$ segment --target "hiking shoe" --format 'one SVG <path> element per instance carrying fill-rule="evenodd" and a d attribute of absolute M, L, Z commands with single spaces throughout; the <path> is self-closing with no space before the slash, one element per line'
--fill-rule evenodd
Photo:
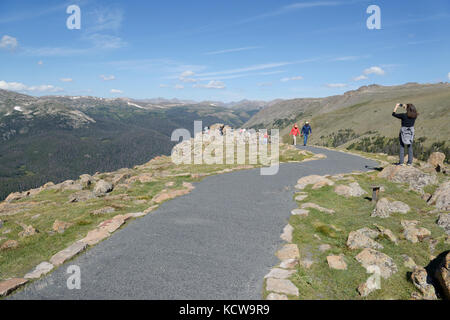
<path fill-rule="evenodd" d="M 411 163 L 407 163 L 407 166 L 412 166 L 412 164 Z"/>

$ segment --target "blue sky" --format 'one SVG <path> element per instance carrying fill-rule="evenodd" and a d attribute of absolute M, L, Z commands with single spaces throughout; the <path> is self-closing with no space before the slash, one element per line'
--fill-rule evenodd
<path fill-rule="evenodd" d="M 279 98 L 320 97 L 338 94 L 369 84 L 395 85 L 410 82 L 430 83 L 450 81 L 450 2 L 446 0 L 415 1 L 411 0 L 323 0 L 289 1 L 247 0 L 137 1 L 92 0 L 52 1 L 17 1 L 1 0 L 0 5 L 0 87 L 34 95 L 89 95 L 107 97 L 153 98 L 157 97 L 204 100 L 236 101 L 242 99 L 269 100 Z M 75 3 L 81 8 L 81 30 L 70 30 L 65 26 L 68 15 L 65 8 Z M 365 23 L 370 15 L 365 11 L 369 5 L 378 5 L 381 10 L 381 30 L 369 30 Z"/>

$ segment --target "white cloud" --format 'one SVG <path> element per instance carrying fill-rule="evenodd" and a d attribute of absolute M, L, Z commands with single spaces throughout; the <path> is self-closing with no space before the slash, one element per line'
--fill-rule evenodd
<path fill-rule="evenodd" d="M 17 82 L 7 82 L 2 80 L 1 82 L 0 80 L 0 89 L 16 91 L 40 92 L 58 92 L 65 91 L 61 88 L 51 85 L 26 86 L 25 84 Z"/>
<path fill-rule="evenodd" d="M 301 76 L 295 76 L 293 77 L 287 77 L 280 79 L 281 82 L 285 82 L 299 80 L 303 80 L 303 77 Z"/>
<path fill-rule="evenodd" d="M 265 82 L 267 83 L 261 83 L 257 84 L 259 88 L 260 87 L 269 87 L 273 85 L 273 83 L 269 82 Z"/>
<path fill-rule="evenodd" d="M 224 83 L 222 81 L 218 81 L 212 80 L 207 84 L 197 84 L 192 87 L 196 88 L 200 88 L 215 89 L 223 89 L 226 87 Z"/>
<path fill-rule="evenodd" d="M 193 78 L 189 78 L 195 75 L 195 73 L 193 71 L 189 70 L 188 71 L 184 71 L 179 77 L 179 80 L 183 82 L 189 83 L 193 83 L 198 81 L 197 80 Z"/>
<path fill-rule="evenodd" d="M 166 88 L 170 86 L 166 84 L 165 84 L 160 84 L 159 87 L 162 88 Z"/>
<path fill-rule="evenodd" d="M 9 50 L 13 50 L 18 47 L 18 43 L 17 39 L 8 35 L 5 35 L 1 38 L 0 43 L 0 48 Z"/>
<path fill-rule="evenodd" d="M 60 81 L 63 82 L 71 82 L 74 80 L 71 78 L 61 78 Z"/>
<path fill-rule="evenodd" d="M 108 30 L 117 31 L 121 27 L 123 19 L 123 10 L 116 8 L 111 9 L 111 8 L 102 7 L 95 10 L 91 13 L 93 16 L 94 20 L 91 27 L 86 31 L 91 32 L 96 32 Z"/>
<path fill-rule="evenodd" d="M 330 88 L 342 88 L 347 87 L 347 84 L 341 83 L 334 83 L 330 84 L 326 84 L 327 87 Z"/>
<path fill-rule="evenodd" d="M 180 76 L 180 78 L 190 77 L 191 76 L 195 75 L 195 72 L 191 71 L 192 70 L 186 70 L 188 71 L 184 71 Z"/>
<path fill-rule="evenodd" d="M 353 81 L 359 81 L 368 79 L 369 78 L 365 75 L 361 75 L 359 76 L 355 77 L 354 76 Z"/>
<path fill-rule="evenodd" d="M 41 60 L 36 63 L 39 65 L 43 65 L 43 61 Z"/>
<path fill-rule="evenodd" d="M 173 87 L 176 89 L 184 89 L 184 86 L 180 84 L 177 84 Z"/>
<path fill-rule="evenodd" d="M 214 51 L 205 53 L 205 55 L 214 55 L 228 53 L 243 51 L 251 50 L 254 49 L 258 49 L 262 47 L 253 46 L 249 46 L 247 47 L 235 48 L 222 50 Z"/>
<path fill-rule="evenodd" d="M 450 71 L 448 74 L 448 78 L 450 81 Z"/>
<path fill-rule="evenodd" d="M 41 85 L 37 86 L 32 86 L 27 88 L 26 91 L 37 92 L 59 92 L 64 91 L 62 88 L 56 87 L 52 85 Z"/>
<path fill-rule="evenodd" d="M 123 91 L 118 89 L 112 89 L 111 88 L 110 93 L 115 94 L 119 94 L 123 93 Z"/>
<path fill-rule="evenodd" d="M 114 75 L 100 75 L 100 78 L 105 81 L 109 81 L 114 80 L 116 79 Z"/>
<path fill-rule="evenodd" d="M 1 82 L 0 80 L 0 89 L 18 91 L 25 91 L 26 87 L 27 88 L 24 84 L 16 82 L 7 82 L 2 80 Z"/>
<path fill-rule="evenodd" d="M 367 75 L 373 74 L 380 75 L 384 75 L 385 73 L 385 71 L 381 68 L 377 66 L 373 66 L 373 67 L 368 68 L 363 71 L 364 74 Z"/>
<path fill-rule="evenodd" d="M 103 49 L 117 49 L 123 47 L 127 45 L 128 44 L 119 37 L 103 34 L 95 33 L 85 37 L 85 39 L 93 43 L 94 48 Z"/>

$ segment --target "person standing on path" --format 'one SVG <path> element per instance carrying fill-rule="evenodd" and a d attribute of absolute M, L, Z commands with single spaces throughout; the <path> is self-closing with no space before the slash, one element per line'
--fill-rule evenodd
<path fill-rule="evenodd" d="M 295 123 L 289 135 L 292 135 L 294 140 L 293 145 L 296 145 L 296 136 L 301 134 L 300 133 L 300 132 L 298 128 L 297 123 Z"/>
<path fill-rule="evenodd" d="M 413 104 L 396 104 L 396 105 L 393 111 L 392 116 L 396 118 L 401 119 L 401 127 L 399 135 L 400 150 L 399 159 L 399 165 L 404 165 L 404 159 L 405 145 L 408 146 L 408 166 L 412 165 L 413 161 L 413 146 L 412 144 L 414 139 L 415 131 L 414 127 L 415 121 L 418 115 L 416 108 Z M 406 113 L 397 114 L 397 109 L 400 107 L 406 109 Z"/>
<path fill-rule="evenodd" d="M 305 124 L 302 128 L 302 135 L 304 138 L 304 146 L 306 146 L 309 135 L 312 134 L 312 130 L 310 125 L 308 121 L 307 120 Z"/>

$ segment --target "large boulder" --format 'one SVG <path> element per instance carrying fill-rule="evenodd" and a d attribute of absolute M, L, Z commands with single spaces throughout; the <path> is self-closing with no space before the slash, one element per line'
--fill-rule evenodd
<path fill-rule="evenodd" d="M 383 246 L 377 242 L 373 240 L 371 236 L 367 233 L 365 229 L 361 229 L 359 230 L 353 231 L 349 233 L 347 243 L 347 247 L 351 249 L 362 249 L 366 248 L 379 249 L 383 249 Z M 374 237 L 378 236 L 379 234 L 380 233 L 373 230 L 370 230 L 375 232 Z"/>
<path fill-rule="evenodd" d="M 339 195 L 347 197 L 359 197 L 368 193 L 364 190 L 363 190 L 357 182 L 353 182 L 348 185 L 339 185 L 335 187 L 334 191 Z"/>
<path fill-rule="evenodd" d="M 450 235 L 450 213 L 441 213 L 438 218 L 437 223 L 440 227 L 442 227 L 447 235 Z"/>
<path fill-rule="evenodd" d="M 444 167 L 445 154 L 440 152 L 434 152 L 429 156 L 428 161 L 428 163 L 436 169 L 436 171 L 440 172 Z"/>
<path fill-rule="evenodd" d="M 412 166 L 405 166 L 389 165 L 382 170 L 378 175 L 378 177 L 387 179 L 393 182 L 402 183 L 406 183 L 410 185 L 410 188 L 420 193 L 423 193 L 423 188 L 428 185 L 432 184 L 436 184 L 438 182 L 437 178 L 435 174 L 428 174 Z"/>
<path fill-rule="evenodd" d="M 94 191 L 94 194 L 98 196 L 100 195 L 104 195 L 109 192 L 110 192 L 113 190 L 113 186 L 111 183 L 104 180 L 99 180 L 96 184 L 93 191 Z"/>
<path fill-rule="evenodd" d="M 358 254 L 355 258 L 358 262 L 360 262 L 367 272 L 373 273 L 373 266 L 377 266 L 379 268 L 380 276 L 386 279 L 398 271 L 398 269 L 392 258 L 391 258 L 385 254 L 370 248 L 366 248 Z"/>
<path fill-rule="evenodd" d="M 433 205 L 435 205 L 438 210 L 445 211 L 450 211 L 450 181 L 447 181 L 439 186 L 437 190 L 436 190 L 431 198 L 428 202 L 428 204 Z"/>
<path fill-rule="evenodd" d="M 396 212 L 400 213 L 405 214 L 410 211 L 410 207 L 406 204 L 402 202 L 398 201 L 395 201 L 391 202 L 386 198 L 381 198 L 377 203 L 375 208 L 371 215 L 371 217 L 376 217 L 385 218 L 389 217 L 392 213 L 396 213 Z"/>
<path fill-rule="evenodd" d="M 445 299 L 450 300 L 450 251 L 446 251 L 448 252 L 438 255 L 440 260 L 434 275 L 440 287 L 440 290 L 442 294 Z"/>
<path fill-rule="evenodd" d="M 432 280 L 430 276 L 428 274 L 425 268 L 421 267 L 415 267 L 411 275 L 411 279 L 414 285 L 422 294 L 424 299 L 427 300 L 436 300 L 437 298 L 434 286 L 432 284 Z"/>

